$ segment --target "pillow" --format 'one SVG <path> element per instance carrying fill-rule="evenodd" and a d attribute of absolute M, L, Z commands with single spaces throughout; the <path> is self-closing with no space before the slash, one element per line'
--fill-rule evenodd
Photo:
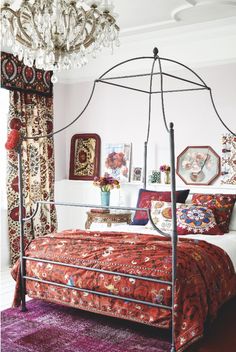
<path fill-rule="evenodd" d="M 178 235 L 195 234 L 218 235 L 224 235 L 217 224 L 212 210 L 202 206 L 196 206 L 184 204 L 177 204 L 177 231 Z M 154 223 L 159 228 L 163 231 L 170 233 L 172 229 L 172 224 L 171 203 L 167 202 L 156 201 L 152 201 L 151 215 Z"/>
<path fill-rule="evenodd" d="M 144 189 L 140 189 L 139 192 L 137 204 L 136 208 L 151 208 L 151 201 L 154 200 L 170 202 L 171 200 L 171 192 L 160 192 L 152 191 Z M 132 225 L 146 225 L 148 222 L 148 215 L 146 211 L 142 211 L 138 210 L 135 213 L 133 220 Z M 179 191 L 176 191 L 176 201 L 180 203 L 184 203 L 188 196 L 189 192 L 189 190 L 183 190 Z"/>
<path fill-rule="evenodd" d="M 192 204 L 196 205 L 200 205 L 204 206 L 213 210 L 215 217 L 217 223 L 220 229 L 225 233 L 229 232 L 229 227 L 230 219 L 236 198 L 236 194 L 194 194 L 192 198 Z"/>
<path fill-rule="evenodd" d="M 236 231 L 236 203 L 235 203 L 231 216 L 229 227 L 229 231 Z"/>

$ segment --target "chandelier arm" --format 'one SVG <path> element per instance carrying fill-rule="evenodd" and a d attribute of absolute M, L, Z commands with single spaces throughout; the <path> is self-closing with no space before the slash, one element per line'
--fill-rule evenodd
<path fill-rule="evenodd" d="M 100 14 L 96 9 L 91 9 L 90 11 L 86 13 L 85 31 L 86 31 L 88 39 L 87 39 L 88 41 L 88 46 L 91 45 L 92 42 L 94 42 L 94 40 L 93 35 L 96 29 L 96 22 L 97 20 L 95 16 L 95 14 L 96 12 L 99 18 Z M 91 25 L 91 29 L 89 33 L 86 27 L 86 23 L 91 17 L 92 15 Z M 87 41 L 84 42 L 87 44 Z M 91 40 L 91 43 L 89 43 L 90 42 Z M 85 44 L 84 45 L 85 47 Z"/>
<path fill-rule="evenodd" d="M 80 36 L 85 30 L 86 26 L 86 14 L 85 10 L 81 7 L 80 6 L 80 10 L 81 12 L 79 17 L 78 15 L 78 23 L 79 21 L 80 16 L 82 19 L 82 29 L 73 40 L 71 44 L 75 46 L 76 49 L 76 47 L 75 43 L 76 45 L 77 40 Z M 76 8 L 74 4 L 72 4 L 72 5 L 76 12 Z M 70 48 L 69 52 L 72 52 Z M 80 48 L 81 44 L 81 42 L 79 45 Z"/>
<path fill-rule="evenodd" d="M 160 76 L 160 87 L 161 93 L 160 91 L 161 97 L 162 114 L 162 115 L 165 127 L 168 133 L 170 133 L 170 131 L 167 124 L 165 112 L 164 94 L 163 83 L 163 75 L 161 62 L 161 58 L 157 55 L 157 59 L 159 64 Z"/>
<path fill-rule="evenodd" d="M 45 41 L 41 35 L 41 33 L 39 32 L 37 27 L 34 21 L 33 20 L 33 25 L 39 39 L 39 40 L 44 44 L 42 45 L 46 47 L 47 45 Z"/>
<path fill-rule="evenodd" d="M 66 43 L 69 33 L 70 29 L 71 15 L 71 11 L 73 10 L 70 10 L 68 17 L 68 23 L 66 31 L 66 36 L 65 34 L 64 40 L 61 45 L 62 49 L 63 48 L 65 44 L 66 47 Z"/>
<path fill-rule="evenodd" d="M 91 35 L 91 31 L 89 34 L 88 31 L 86 27 L 86 23 L 88 23 L 86 17 L 87 17 L 87 13 L 85 12 L 83 8 L 81 8 L 84 15 L 84 19 L 83 28 L 82 30 L 74 39 L 72 43 L 76 43 L 77 39 L 80 37 L 81 33 L 86 32 L 86 37 L 83 42 L 81 42 L 76 45 L 74 45 L 74 50 L 70 48 L 68 52 L 71 53 L 75 50 L 75 51 L 79 51 L 82 44 L 87 48 L 88 47 L 95 41 L 92 35 L 94 33 L 95 29 L 94 29 Z M 94 23 L 93 27 L 95 28 L 95 26 L 96 18 L 93 19 L 95 20 L 91 22 Z M 99 15 L 99 13 L 97 10 L 97 14 Z"/>
<path fill-rule="evenodd" d="M 50 134 L 32 136 L 24 136 L 23 135 L 22 140 L 34 140 L 42 138 L 50 138 L 66 129 L 75 123 L 83 114 L 86 110 L 93 96 L 95 89 L 95 88 L 97 81 L 94 81 L 92 90 L 90 94 L 89 98 L 85 106 L 79 115 L 73 120 L 65 126 L 61 128 L 56 131 L 49 133 Z"/>
<path fill-rule="evenodd" d="M 28 40 L 30 41 L 30 37 L 24 31 L 22 27 L 20 22 L 19 21 L 19 15 L 20 11 L 18 10 L 17 12 L 13 10 L 9 7 L 6 8 L 4 7 L 0 9 L 2 10 L 0 11 L 8 13 L 9 11 L 12 15 L 11 19 L 8 19 L 9 22 L 11 26 L 11 30 L 12 34 L 14 32 L 14 28 L 13 19 L 16 18 L 17 20 L 18 25 L 21 30 Z M 30 48 L 30 43 L 28 42 L 18 34 L 17 35 L 17 41 L 18 39 L 21 43 L 21 44 L 25 45 Z"/>
<path fill-rule="evenodd" d="M 22 24 L 21 17 L 24 16 L 25 16 L 26 21 L 28 19 L 28 20 L 31 18 L 27 18 L 30 16 L 27 16 L 27 13 L 23 13 L 22 10 L 23 9 L 25 8 L 27 10 L 31 13 L 31 16 L 33 16 L 33 14 L 31 6 L 28 4 L 23 4 L 23 7 L 20 11 L 20 8 L 17 12 L 17 21 L 19 28 L 22 33 L 26 38 L 30 44 L 29 43 L 30 48 L 31 46 L 32 39 L 31 38 L 24 29 Z M 34 22 L 33 23 L 34 25 Z"/>

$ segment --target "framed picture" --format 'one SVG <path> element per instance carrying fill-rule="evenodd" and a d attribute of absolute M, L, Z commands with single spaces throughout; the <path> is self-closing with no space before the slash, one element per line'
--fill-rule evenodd
<path fill-rule="evenodd" d="M 124 144 L 120 143 L 122 144 L 106 144 L 105 147 L 104 171 L 118 180 L 128 182 L 130 179 L 130 171 L 131 149 L 131 144 Z"/>
<path fill-rule="evenodd" d="M 132 169 L 131 180 L 132 182 L 136 182 L 140 183 L 143 182 L 143 168 L 141 167 L 133 167 Z"/>
<path fill-rule="evenodd" d="M 95 176 L 99 176 L 100 168 L 100 146 L 101 144 L 99 135 L 95 134 L 77 134 L 72 137 L 71 142 L 70 162 L 70 166 L 69 179 L 78 180 L 93 180 Z"/>
<path fill-rule="evenodd" d="M 222 148 L 221 169 L 221 184 L 225 184 L 236 185 L 236 164 L 235 159 L 236 161 L 236 137 L 233 135 L 228 133 L 222 135 Z"/>
<path fill-rule="evenodd" d="M 220 158 L 218 154 L 209 146 L 188 146 L 177 158 L 177 173 L 180 178 L 187 184 L 192 185 L 208 185 L 212 183 L 220 174 Z"/>

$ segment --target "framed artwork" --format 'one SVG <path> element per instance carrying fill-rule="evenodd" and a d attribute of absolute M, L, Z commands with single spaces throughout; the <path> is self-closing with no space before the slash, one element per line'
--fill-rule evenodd
<path fill-rule="evenodd" d="M 133 167 L 132 169 L 131 180 L 132 182 L 136 182 L 139 183 L 143 182 L 143 168 L 141 167 Z"/>
<path fill-rule="evenodd" d="M 118 144 L 106 144 L 105 147 L 105 152 L 104 171 L 115 178 L 116 179 L 120 181 L 128 182 L 130 179 L 130 171 L 131 149 L 131 144 L 125 144 L 122 143 Z"/>
<path fill-rule="evenodd" d="M 158 170 L 151 170 L 149 173 L 149 182 L 152 183 L 156 183 L 160 184 L 161 182 L 161 172 Z"/>
<path fill-rule="evenodd" d="M 177 158 L 177 174 L 186 184 L 193 185 L 208 185 L 212 183 L 220 174 L 220 158 L 218 154 L 209 146 L 188 146 Z"/>
<path fill-rule="evenodd" d="M 77 134 L 72 137 L 71 142 L 70 162 L 70 166 L 69 179 L 78 180 L 93 180 L 95 176 L 99 176 L 100 168 L 100 148 L 101 144 L 99 135 L 95 134 Z"/>
<path fill-rule="evenodd" d="M 231 134 L 227 133 L 228 134 L 223 134 L 222 139 L 222 149 L 221 168 L 221 184 L 227 184 L 236 185 L 236 137 Z"/>

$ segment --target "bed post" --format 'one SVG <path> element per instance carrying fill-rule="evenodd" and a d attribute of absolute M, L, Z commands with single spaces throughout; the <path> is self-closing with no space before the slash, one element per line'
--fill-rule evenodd
<path fill-rule="evenodd" d="M 25 281 L 24 277 L 25 273 L 25 260 L 23 259 L 24 253 L 24 221 L 23 192 L 23 188 L 22 167 L 22 140 L 19 145 L 17 150 L 18 156 L 18 177 L 19 199 L 19 213 L 20 235 L 20 285 L 21 305 L 21 309 L 23 312 L 27 311 L 25 297 Z"/>
<path fill-rule="evenodd" d="M 170 153 L 171 175 L 171 190 L 172 224 L 172 308 L 171 331 L 171 352 L 176 352 L 175 343 L 175 317 L 174 313 L 175 295 L 175 287 L 177 267 L 177 236 L 176 213 L 176 191 L 175 168 L 175 156 L 174 133 L 174 125 L 172 121 L 170 124 Z"/>
<path fill-rule="evenodd" d="M 147 141 L 145 141 L 144 144 L 144 174 L 143 178 L 144 176 L 144 181 L 143 188 L 146 189 L 147 181 Z"/>

